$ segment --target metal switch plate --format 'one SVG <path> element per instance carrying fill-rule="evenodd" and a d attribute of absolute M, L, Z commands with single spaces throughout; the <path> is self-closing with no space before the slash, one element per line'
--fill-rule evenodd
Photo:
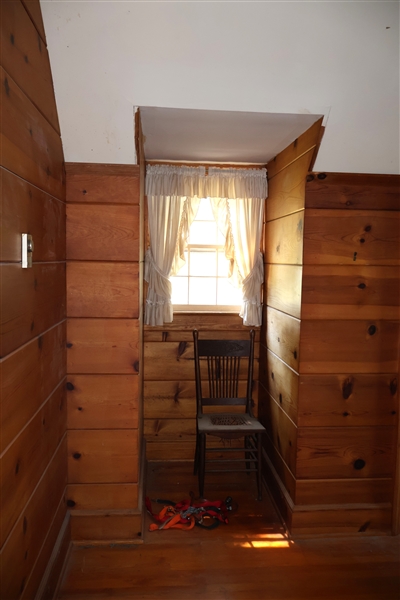
<path fill-rule="evenodd" d="M 32 268 L 32 258 L 34 246 L 33 242 L 32 235 L 23 232 L 22 237 L 22 254 L 21 252 L 22 260 L 22 268 Z"/>

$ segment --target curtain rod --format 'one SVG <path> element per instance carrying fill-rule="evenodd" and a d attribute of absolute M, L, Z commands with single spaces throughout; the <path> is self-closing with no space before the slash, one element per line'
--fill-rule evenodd
<path fill-rule="evenodd" d="M 244 163 L 246 164 L 232 163 L 221 163 L 191 162 L 187 162 L 159 160 L 145 160 L 146 165 L 164 165 L 177 166 L 200 167 L 205 167 L 206 175 L 208 175 L 208 169 L 214 167 L 218 168 L 249 169 L 260 169 L 266 168 L 267 164 L 259 164 L 261 163 L 254 164 Z"/>

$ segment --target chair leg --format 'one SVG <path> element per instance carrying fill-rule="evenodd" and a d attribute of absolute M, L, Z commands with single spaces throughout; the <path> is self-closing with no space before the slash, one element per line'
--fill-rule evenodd
<path fill-rule="evenodd" d="M 250 475 L 251 462 L 250 460 L 251 456 L 250 452 L 246 451 L 245 454 L 245 463 L 246 467 L 247 475 Z M 249 450 L 251 448 L 251 444 L 249 441 L 249 436 L 245 436 L 244 441 L 245 446 L 245 450 Z"/>
<path fill-rule="evenodd" d="M 206 444 L 205 439 L 205 434 L 199 434 L 198 439 L 199 437 L 199 465 L 198 472 L 199 492 L 200 498 L 204 498 L 204 488 L 205 466 L 205 449 Z"/>
<path fill-rule="evenodd" d="M 257 478 L 258 496 L 258 500 L 261 501 L 262 499 L 262 442 L 262 438 L 260 433 L 258 433 L 256 437 L 257 437 L 257 454 L 258 458 L 257 465 Z"/>
<path fill-rule="evenodd" d="M 193 474 L 196 475 L 198 471 L 199 463 L 199 435 L 197 431 L 196 432 L 196 445 L 195 449 L 194 466 Z"/>

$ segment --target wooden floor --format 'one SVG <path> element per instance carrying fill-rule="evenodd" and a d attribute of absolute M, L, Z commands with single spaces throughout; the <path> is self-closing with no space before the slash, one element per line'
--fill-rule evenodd
<path fill-rule="evenodd" d="M 222 499 L 229 495 L 240 505 L 237 512 L 233 514 L 228 525 L 221 525 L 210 532 L 197 527 L 189 532 L 168 530 L 148 532 L 149 516 L 145 527 L 144 544 L 96 547 L 77 546 L 73 548 L 58 598 L 65 600 L 108 598 L 128 598 L 144 600 L 368 600 L 400 600 L 399 560 L 400 539 L 391 537 L 371 537 L 303 540 L 294 542 L 288 539 L 266 493 L 262 502 L 256 502 L 256 488 L 254 480 L 242 474 L 226 475 L 207 480 L 205 494 L 209 500 Z M 153 463 L 148 466 L 147 491 L 151 498 L 159 497 L 178 501 L 189 496 L 189 492 L 198 490 L 190 466 Z"/>

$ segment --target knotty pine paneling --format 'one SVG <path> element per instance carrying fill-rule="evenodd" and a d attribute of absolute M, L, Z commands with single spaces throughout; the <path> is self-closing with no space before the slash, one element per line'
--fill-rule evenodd
<path fill-rule="evenodd" d="M 303 320 L 301 324 L 300 363 L 300 373 L 391 373 L 396 372 L 398 361 L 398 345 L 400 326 L 399 321 L 367 320 L 345 320 L 341 321 L 329 320 L 321 320 L 317 321 Z"/>
<path fill-rule="evenodd" d="M 264 314 L 264 322 L 266 330 L 265 337 L 261 341 L 264 345 L 293 369 L 298 372 L 299 368 L 300 327 L 300 320 L 297 319 L 270 307 L 266 307 Z"/>
<path fill-rule="evenodd" d="M 2 105 L 2 115 L 0 135 L 0 141 L 2 145 L 2 166 L 60 200 L 65 200 L 65 184 L 62 146 L 60 136 L 40 112 L 6 72 L 0 66 L 1 88 L 0 97 Z"/>
<path fill-rule="evenodd" d="M 381 478 L 373 479 L 369 478 L 359 479 L 318 479 L 309 480 L 301 479 L 297 480 L 295 499 L 297 505 L 340 505 L 363 504 L 377 504 L 390 503 L 392 498 L 393 482 L 391 478 Z"/>
<path fill-rule="evenodd" d="M 21 1 L 36 28 L 42 41 L 46 44 L 46 40 L 44 26 L 43 21 L 40 4 L 40 0 L 21 0 Z M 38 39 L 38 45 L 40 42 Z"/>
<path fill-rule="evenodd" d="M 137 262 L 139 258 L 139 207 L 135 205 L 80 204 L 67 204 L 67 223 L 66 227 L 67 235 L 67 259 L 72 260 L 101 261 L 124 261 Z"/>
<path fill-rule="evenodd" d="M 2 283 L 0 299 L 1 305 L 0 337 L 1 341 L 1 356 L 3 357 L 48 329 L 65 318 L 66 301 L 65 296 L 65 263 L 60 262 L 48 264 L 33 263 L 32 268 L 22 270 L 20 264 L 3 264 L 0 268 Z"/>
<path fill-rule="evenodd" d="M 67 480 L 66 449 L 66 436 L 65 434 L 32 496 L 20 516 L 2 551 L 2 598 L 18 598 L 25 584 L 39 554 L 47 533 L 50 528 L 60 502 L 63 498 Z"/>
<path fill-rule="evenodd" d="M 2 363 L 2 409 L 0 413 L 1 421 L 0 451 L 3 452 L 12 441 L 34 415 L 66 374 L 66 326 L 63 322 L 27 344 L 16 352 L 5 358 Z"/>
<path fill-rule="evenodd" d="M 297 318 L 300 318 L 302 303 L 302 266 L 286 265 L 266 264 L 265 267 L 265 296 L 267 305 Z"/>
<path fill-rule="evenodd" d="M 372 211 L 352 210 L 351 212 L 342 210 L 306 209 L 304 223 L 304 264 L 349 265 L 355 266 L 362 265 L 370 265 L 395 266 L 400 264 L 400 212 L 390 211 Z"/>
<path fill-rule="evenodd" d="M 300 211 L 293 214 L 266 223 L 264 228 L 265 250 L 265 254 L 264 259 L 266 263 L 301 265 L 303 261 L 303 239 L 304 217 L 304 211 Z"/>
<path fill-rule="evenodd" d="M 49 58 L 46 46 L 42 42 L 32 21 L 21 2 L 2 2 L 1 14 L 2 20 L 0 41 L 2 49 L 2 65 L 5 70 L 59 134 L 59 126 L 50 68 Z M 26 7 L 31 3 L 27 2 Z"/>
<path fill-rule="evenodd" d="M 6 450 L 0 461 L 2 472 L 1 499 L 1 543 L 3 544 L 41 478 L 52 456 L 65 433 L 66 427 L 66 412 L 65 387 L 61 383 L 27 426 Z"/>
<path fill-rule="evenodd" d="M 313 265 L 305 265 L 303 269 L 301 319 L 377 319 L 400 320 L 400 273 L 398 267 L 384 266 L 365 266 L 361 265 L 351 266 Z"/>
<path fill-rule="evenodd" d="M 267 431 L 268 436 L 279 453 L 293 474 L 296 474 L 296 459 L 297 437 L 297 427 L 288 417 L 286 413 L 281 409 L 279 405 L 268 393 L 261 383 L 260 385 L 260 418 Z"/>
<path fill-rule="evenodd" d="M 315 150 L 311 149 L 298 159 L 286 167 L 273 177 L 269 179 L 268 192 L 268 197 L 266 201 L 266 221 L 270 221 L 285 216 L 303 209 L 305 205 L 305 191 L 306 179 L 305 174 L 308 170 L 314 151 Z"/>
<path fill-rule="evenodd" d="M 297 423 L 299 386 L 299 375 L 294 371 L 284 362 L 262 344 L 260 347 L 260 379 L 264 388 L 280 406 L 282 409 L 295 424 Z"/>
<path fill-rule="evenodd" d="M 395 427 L 375 427 L 356 427 L 352 428 L 332 427 L 303 427 L 298 429 L 296 476 L 301 479 L 313 479 L 368 478 L 391 477 L 393 473 L 394 463 L 394 452 L 396 432 Z"/>
<path fill-rule="evenodd" d="M 138 165 L 127 165 L 84 163 L 66 163 L 66 172 L 68 180 L 67 193 L 66 199 L 68 203 L 74 203 L 139 204 L 140 192 L 140 169 Z"/>
<path fill-rule="evenodd" d="M 142 519 L 141 514 L 135 514 L 131 511 L 114 511 L 101 514 L 81 514 L 77 511 L 71 512 L 71 538 L 75 541 L 116 541 L 120 542 L 140 539 L 142 534 Z"/>
<path fill-rule="evenodd" d="M 77 262 L 69 261 L 67 265 L 67 317 L 96 317 L 119 318 L 138 318 L 139 308 L 138 296 L 139 292 L 139 263 L 101 262 Z"/>
<path fill-rule="evenodd" d="M 299 385 L 298 422 L 299 427 L 324 427 L 331 426 L 344 427 L 396 425 L 398 417 L 398 387 L 397 374 L 360 374 L 325 374 L 301 375 Z"/>
<path fill-rule="evenodd" d="M 2 183 L 2 190 L 0 256 L 2 262 L 21 262 L 21 232 L 30 233 L 34 241 L 34 262 L 43 261 L 65 261 L 65 203 L 54 198 L 3 168 L 0 168 L 0 175 Z"/>
<path fill-rule="evenodd" d="M 319 139 L 321 127 L 323 119 L 321 118 L 312 125 L 309 129 L 277 155 L 274 159 L 267 164 L 268 177 L 271 179 L 283 169 L 295 161 L 299 159 L 310 150 L 315 148 Z M 309 168 L 308 165 L 305 170 L 305 176 Z"/>
<path fill-rule="evenodd" d="M 84 483 L 82 484 L 70 484 L 67 486 L 66 497 L 67 505 L 70 510 L 108 510 L 111 506 L 115 510 L 125 510 L 132 509 L 138 506 L 138 483 L 96 483 L 88 484 Z"/>
<path fill-rule="evenodd" d="M 333 173 L 311 173 L 307 179 L 306 188 L 306 208 L 358 210 L 381 210 L 400 211 L 399 179 L 398 175 L 376 174 Z"/>
<path fill-rule="evenodd" d="M 68 483 L 136 483 L 138 479 L 138 435 L 137 430 L 69 430 L 67 434 L 68 454 Z"/>
<path fill-rule="evenodd" d="M 68 410 L 68 429 L 136 429 L 138 425 L 138 394 L 139 380 L 138 375 L 86 375 L 69 374 L 66 382 Z"/>
<path fill-rule="evenodd" d="M 336 533 L 352 535 L 359 533 L 366 535 L 380 535 L 390 533 L 391 515 L 391 507 L 378 507 L 356 508 L 344 507 L 331 510 L 300 510 L 293 512 L 291 522 L 291 530 L 296 535 L 319 535 Z"/>
<path fill-rule="evenodd" d="M 275 446 L 268 434 L 263 436 L 263 447 L 276 473 L 277 478 L 279 479 L 278 484 L 284 489 L 286 494 L 291 497 L 291 502 L 293 502 L 295 497 L 297 486 L 297 482 L 294 475 Z M 264 475 L 268 472 L 265 462 L 263 465 Z"/>
<path fill-rule="evenodd" d="M 156 441 L 176 441 L 185 440 L 194 441 L 196 433 L 196 419 L 176 419 L 168 418 L 164 419 L 158 418 L 153 419 L 144 419 L 144 436 L 148 441 L 152 439 Z"/>
<path fill-rule="evenodd" d="M 137 373 L 139 369 L 138 360 L 138 321 L 133 319 L 67 319 L 67 373 L 78 374 L 128 374 Z"/>

